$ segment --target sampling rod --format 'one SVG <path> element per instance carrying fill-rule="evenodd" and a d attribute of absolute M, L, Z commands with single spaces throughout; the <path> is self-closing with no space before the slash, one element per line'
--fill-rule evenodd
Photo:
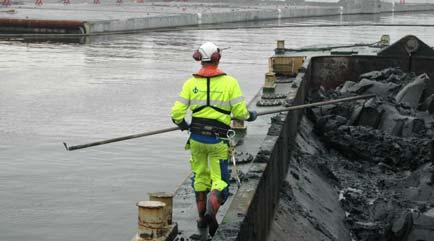
<path fill-rule="evenodd" d="M 368 94 L 366 95 L 361 95 L 350 97 L 337 99 L 325 101 L 311 103 L 307 104 L 297 105 L 285 108 L 278 109 L 261 112 L 258 112 L 258 116 L 266 115 L 271 114 L 282 112 L 297 110 L 311 107 L 315 107 L 332 104 L 362 99 L 367 99 L 372 98 L 376 96 L 375 94 Z"/>
<path fill-rule="evenodd" d="M 69 151 L 100 145 L 132 139 L 142 137 L 160 134 L 177 130 L 181 129 L 178 127 L 173 127 L 169 128 L 161 129 L 158 130 L 141 133 L 110 139 L 95 142 L 84 144 L 73 146 L 68 146 L 64 141 L 63 143 L 64 147 Z M 344 98 L 326 101 L 312 103 L 293 106 L 286 108 L 277 109 L 268 111 L 260 112 L 256 115 L 260 116 L 264 115 L 301 109 L 326 105 L 355 100 L 371 98 L 377 96 L 374 94 L 370 94 L 368 95 L 362 95 Z"/>
<path fill-rule="evenodd" d="M 63 143 L 66 149 L 66 150 L 70 151 L 100 145 L 116 142 L 147 136 L 160 134 L 177 130 L 181 129 L 180 128 L 176 126 L 174 127 L 168 128 L 152 131 L 136 134 L 121 137 L 110 139 L 95 142 L 84 144 L 73 146 L 68 146 L 64 141 Z"/>

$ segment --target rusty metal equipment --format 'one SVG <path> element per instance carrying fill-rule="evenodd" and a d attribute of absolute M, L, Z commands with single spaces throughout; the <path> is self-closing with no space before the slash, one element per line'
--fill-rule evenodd
<path fill-rule="evenodd" d="M 137 240 L 158 240 L 163 237 L 165 222 L 166 222 L 165 218 L 164 207 L 166 206 L 163 202 L 157 201 L 141 201 L 137 203 L 138 209 L 138 227 Z"/>
<path fill-rule="evenodd" d="M 136 204 L 138 207 L 138 231 L 131 241 L 172 241 L 178 232 L 178 227 L 177 223 L 172 222 L 173 197 L 174 193 L 158 192 L 154 193 L 149 193 L 149 201 L 141 201 Z"/>
<path fill-rule="evenodd" d="M 151 201 L 159 201 L 164 203 L 165 205 L 164 209 L 165 221 L 165 225 L 171 225 L 172 223 L 172 215 L 173 203 L 173 199 L 174 193 L 162 192 L 151 192 L 153 193 L 148 193 L 150 202 Z"/>

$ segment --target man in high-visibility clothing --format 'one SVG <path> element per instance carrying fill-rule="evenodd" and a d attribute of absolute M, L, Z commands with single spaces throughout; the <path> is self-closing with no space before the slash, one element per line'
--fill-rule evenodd
<path fill-rule="evenodd" d="M 173 122 L 179 126 L 181 130 L 190 130 L 191 134 L 186 146 L 191 149 L 191 157 L 190 162 L 193 173 L 193 186 L 195 191 L 197 208 L 199 214 L 198 227 L 200 231 L 209 227 L 209 233 L 212 237 L 217 230 L 218 224 L 216 220 L 216 214 L 221 205 L 225 202 L 228 196 L 229 177 L 228 166 L 229 149 L 228 142 L 224 140 L 230 127 L 231 118 L 242 120 L 253 121 L 258 117 L 256 111 L 248 111 L 245 100 L 236 79 L 222 72 L 218 67 L 221 56 L 221 50 L 213 43 L 207 42 L 194 52 L 193 57 L 196 61 L 201 61 L 202 68 L 185 82 L 177 100 L 173 106 L 171 115 Z M 192 112 L 191 125 L 187 124 L 185 117 L 189 107 Z"/>

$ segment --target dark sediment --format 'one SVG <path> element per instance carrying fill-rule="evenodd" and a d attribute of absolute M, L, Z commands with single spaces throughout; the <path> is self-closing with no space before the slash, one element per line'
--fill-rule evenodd
<path fill-rule="evenodd" d="M 365 101 L 349 102 L 308 110 L 306 115 L 309 120 L 303 119 L 297 138 L 297 144 L 290 161 L 291 165 L 282 194 L 282 198 L 277 209 L 275 219 L 269 240 L 284 240 L 282 234 L 288 232 L 292 240 L 316 240 L 401 241 L 434 240 L 434 202 L 433 187 L 431 182 L 433 169 L 431 153 L 434 121 L 433 114 L 433 96 L 428 87 L 431 83 L 427 75 L 418 75 L 404 73 L 398 69 L 387 69 L 360 75 L 360 82 L 348 82 L 335 90 L 320 90 L 310 97 L 312 102 L 361 94 L 375 93 L 378 97 Z M 329 192 L 333 194 L 334 199 L 329 196 Z M 326 215 L 328 209 L 333 210 Z M 288 217 L 294 219 L 288 222 Z"/>

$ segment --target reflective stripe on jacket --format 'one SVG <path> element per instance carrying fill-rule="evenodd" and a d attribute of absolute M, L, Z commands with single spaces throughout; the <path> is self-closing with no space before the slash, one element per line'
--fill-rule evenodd
<path fill-rule="evenodd" d="M 249 114 L 247 109 L 246 102 L 243 96 L 237 80 L 229 75 L 222 75 L 211 77 L 205 77 L 196 75 L 192 78 L 191 78 L 185 82 L 177 100 L 172 108 L 171 118 L 177 123 L 180 123 L 184 118 L 189 107 L 193 111 L 202 106 L 207 106 L 207 78 L 210 78 L 210 85 L 209 104 L 213 106 L 232 113 L 232 116 L 237 119 L 244 120 L 248 118 Z M 231 116 L 220 112 L 210 107 L 206 107 L 192 114 L 193 117 L 211 119 L 216 120 L 229 126 L 231 121 Z"/>

